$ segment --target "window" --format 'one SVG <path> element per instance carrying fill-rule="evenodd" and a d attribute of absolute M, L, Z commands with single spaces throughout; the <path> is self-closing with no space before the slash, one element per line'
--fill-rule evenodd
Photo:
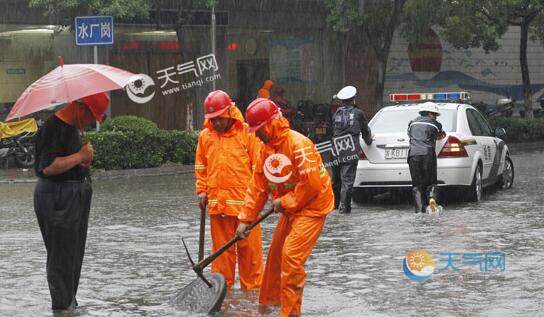
<path fill-rule="evenodd" d="M 474 136 L 482 136 L 484 135 L 483 130 L 477 116 L 478 115 L 475 110 L 471 109 L 469 109 L 466 111 L 468 123 L 471 131 Z"/>
<path fill-rule="evenodd" d="M 482 135 L 485 136 L 489 136 L 489 137 L 493 136 L 492 130 L 486 120 L 482 115 L 481 113 L 477 112 L 475 112 L 476 116 L 476 118 L 478 121 L 482 130 Z"/>
<path fill-rule="evenodd" d="M 373 133 L 401 133 L 406 131 L 411 120 L 416 119 L 419 115 L 419 110 L 417 109 L 410 109 L 406 110 L 402 109 L 397 111 L 384 111 L 380 113 L 374 118 L 371 127 Z M 456 128 L 457 110 L 450 109 L 446 110 L 440 109 L 440 115 L 436 120 L 441 123 L 445 132 L 450 132 L 455 131 Z"/>

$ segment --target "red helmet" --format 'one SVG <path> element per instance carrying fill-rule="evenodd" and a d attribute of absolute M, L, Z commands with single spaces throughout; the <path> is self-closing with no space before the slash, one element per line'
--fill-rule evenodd
<path fill-rule="evenodd" d="M 264 98 L 258 98 L 251 102 L 246 111 L 246 120 L 249 126 L 249 131 L 252 132 L 256 131 L 270 121 L 276 114 L 280 113 L 279 107 L 272 101 L 268 99 Z"/>
<path fill-rule="evenodd" d="M 227 110 L 233 103 L 231 99 L 227 93 L 221 90 L 216 90 L 209 93 L 205 100 L 204 104 L 205 108 L 205 118 L 210 119 L 219 116 Z"/>
<path fill-rule="evenodd" d="M 89 109 L 95 119 L 100 122 L 102 121 L 104 114 L 108 108 L 110 99 L 106 93 L 99 93 L 92 95 L 81 98 L 81 100 Z"/>

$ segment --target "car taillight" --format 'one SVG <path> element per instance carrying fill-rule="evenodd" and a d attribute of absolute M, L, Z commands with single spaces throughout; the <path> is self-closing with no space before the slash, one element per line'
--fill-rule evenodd
<path fill-rule="evenodd" d="M 468 157 L 468 154 L 462 142 L 457 138 L 453 136 L 449 136 L 446 143 L 439 154 L 438 158 L 451 157 Z"/>
<path fill-rule="evenodd" d="M 365 154 L 364 151 L 361 150 L 359 153 L 359 160 L 365 160 L 367 159 Z"/>

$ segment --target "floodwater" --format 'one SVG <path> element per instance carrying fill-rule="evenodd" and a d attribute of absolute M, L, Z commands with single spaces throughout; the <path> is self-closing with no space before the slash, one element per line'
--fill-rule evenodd
<path fill-rule="evenodd" d="M 514 186 L 511 190 L 490 192 L 480 204 L 451 203 L 440 216 L 414 215 L 408 202 L 391 203 L 386 200 L 354 208 L 351 215 L 330 214 L 323 232 L 305 267 L 308 273 L 302 309 L 305 316 L 542 316 L 544 307 L 544 162 L 542 151 L 512 156 L 517 173 Z M 75 311 L 74 316 L 188 316 L 187 312 L 178 312 L 168 305 L 169 299 L 180 289 L 196 278 L 190 267 L 180 240 L 185 237 L 193 254 L 197 257 L 199 213 L 193 191 L 194 179 L 189 175 L 163 177 L 121 179 L 95 182 L 86 253 L 78 296 L 80 307 Z M 49 293 L 45 276 L 45 250 L 32 207 L 33 184 L 0 184 L 0 316 L 51 316 Z M 450 269 L 442 271 L 441 253 L 487 253 L 496 251 L 505 253 L 506 264 L 504 273 L 495 268 L 482 273 L 476 265 L 461 266 L 458 271 Z M 244 293 L 237 286 L 227 294 L 220 316 L 277 316 L 277 308 L 258 314 L 257 292 Z M 403 274 L 402 260 L 408 250 L 424 249 L 432 255 L 437 266 L 431 278 L 423 283 L 413 282 Z M 277 216 L 265 220 L 263 235 L 267 248 Z"/>

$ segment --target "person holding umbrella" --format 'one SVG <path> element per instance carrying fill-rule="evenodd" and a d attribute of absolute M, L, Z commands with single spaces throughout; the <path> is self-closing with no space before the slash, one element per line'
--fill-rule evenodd
<path fill-rule="evenodd" d="M 103 120 L 105 111 L 109 105 L 109 98 L 106 92 L 126 87 L 130 82 L 138 80 L 140 76 L 112 66 L 97 64 L 65 64 L 59 55 L 58 61 L 59 66 L 27 87 L 15 103 L 7 117 L 7 121 L 63 104 L 68 106 L 49 117 L 37 133 L 35 141 L 35 170 L 38 180 L 34 193 L 34 208 L 47 252 L 47 277 L 54 310 L 72 309 L 77 306 L 76 298 L 86 242 L 87 228 L 92 192 L 89 167 L 93 159 L 94 151 L 91 144 L 87 143 L 81 136 L 83 129 Z"/>
<path fill-rule="evenodd" d="M 38 180 L 34 193 L 34 207 L 47 253 L 47 276 L 52 302 L 52 310 L 63 310 L 77 307 L 76 297 L 84 254 L 92 192 L 89 168 L 94 152 L 91 144 L 83 143 L 80 133 L 84 127 L 92 126 L 96 121 L 100 122 L 109 104 L 109 99 L 106 93 L 98 93 L 73 102 L 47 119 L 36 135 L 35 144 L 36 153 L 35 170 Z"/>

